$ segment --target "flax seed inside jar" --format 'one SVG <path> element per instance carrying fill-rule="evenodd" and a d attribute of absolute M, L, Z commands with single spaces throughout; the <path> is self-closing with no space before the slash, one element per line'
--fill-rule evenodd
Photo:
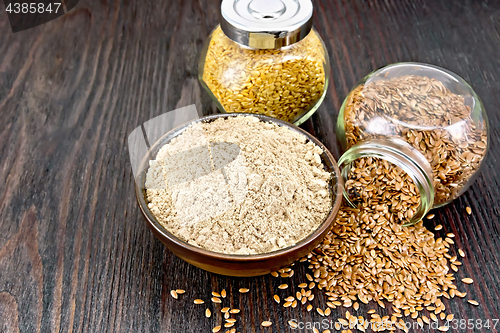
<path fill-rule="evenodd" d="M 214 100 L 221 111 L 229 113 L 253 113 L 267 115 L 299 125 L 312 115 L 319 106 L 326 94 L 330 70 L 327 51 L 317 31 L 312 28 L 313 7 L 311 0 L 223 0 L 221 6 L 221 23 L 209 36 L 202 53 L 199 64 L 199 81 Z"/>
<path fill-rule="evenodd" d="M 404 194 L 405 201 L 410 203 L 411 209 L 401 213 L 405 225 L 417 223 L 430 209 L 443 206 L 462 194 L 474 182 L 482 165 L 488 149 L 489 141 L 488 121 L 482 102 L 470 86 L 456 74 L 435 66 L 418 63 L 398 63 L 381 68 L 366 76 L 347 96 L 341 108 L 337 124 L 337 136 L 345 152 L 339 161 L 344 178 L 348 179 L 350 171 L 361 163 L 365 163 L 361 171 L 366 174 L 371 164 L 365 164 L 367 158 L 371 158 L 372 162 L 380 159 L 386 161 L 406 174 L 420 198 L 418 207 L 414 207 L 416 203 L 412 195 Z M 355 192 L 347 186 L 344 195 L 351 204 L 360 199 L 352 195 L 361 192 L 368 193 L 372 185 L 367 179 L 365 184 L 358 182 Z M 365 159 L 365 162 L 359 162 L 358 159 Z M 372 173 L 381 171 L 373 169 Z M 390 195 L 385 194 L 390 201 Z"/>

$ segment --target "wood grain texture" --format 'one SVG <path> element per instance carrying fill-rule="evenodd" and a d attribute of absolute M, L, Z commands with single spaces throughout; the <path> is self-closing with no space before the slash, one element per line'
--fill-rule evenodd
<path fill-rule="evenodd" d="M 198 56 L 205 39 L 218 22 L 219 1 L 82 1 L 67 15 L 41 26 L 15 34 L 11 32 L 4 6 L 0 4 L 0 185 L 0 332 L 208 332 L 221 321 L 219 316 L 206 319 L 203 314 L 207 306 L 216 314 L 220 306 L 193 304 L 193 298 L 209 299 L 211 291 L 225 288 L 229 295 L 222 305 L 241 308 L 236 328 L 242 332 L 293 332 L 285 322 L 293 318 L 303 321 L 321 321 L 320 316 L 301 307 L 284 309 L 272 300 L 272 295 L 288 296 L 305 280 L 306 266 L 297 264 L 294 278 L 278 279 L 268 276 L 253 278 L 232 278 L 211 274 L 189 265 L 171 254 L 149 231 L 138 209 L 134 195 L 134 182 L 127 149 L 127 136 L 135 128 L 149 119 L 179 107 L 195 104 L 205 114 L 217 111 L 197 81 Z M 426 222 L 429 228 L 442 223 L 444 228 L 438 235 L 455 232 L 457 248 L 462 248 L 467 256 L 456 278 L 473 277 L 476 283 L 467 286 L 459 283 L 459 288 L 481 304 L 475 308 L 462 299 L 444 300 L 447 310 L 460 319 L 500 319 L 500 169 L 500 1 L 394 0 L 317 0 L 315 4 L 314 25 L 327 45 L 332 67 L 331 83 L 326 99 L 318 111 L 303 127 L 315 135 L 339 158 L 334 128 L 342 100 L 359 79 L 380 66 L 399 61 L 421 61 L 448 68 L 469 81 L 484 102 L 490 121 L 491 149 L 480 177 L 466 193 L 449 205 L 435 211 L 436 218 Z M 318 291 L 312 305 L 325 307 L 325 295 Z M 168 292 L 178 288 L 188 290 L 175 301 Z M 294 288 L 282 292 L 276 287 L 285 281 Z M 345 309 L 335 309 L 330 318 L 344 317 Z M 263 329 L 259 326 L 264 319 L 274 322 L 271 328 Z M 365 315 L 374 305 L 360 307 L 359 314 Z M 252 290 L 243 296 L 237 292 L 242 286 Z M 470 216 L 464 212 L 467 205 L 474 211 Z M 473 332 L 496 332 L 482 328 Z"/>

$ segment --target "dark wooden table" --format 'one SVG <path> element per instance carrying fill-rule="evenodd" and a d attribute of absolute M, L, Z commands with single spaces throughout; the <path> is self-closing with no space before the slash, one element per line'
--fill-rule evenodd
<path fill-rule="evenodd" d="M 82 1 L 64 16 L 39 27 L 13 34 L 2 3 L 0 12 L 0 332 L 210 332 L 220 319 L 203 317 L 205 306 L 194 306 L 193 298 L 208 299 L 212 290 L 227 289 L 228 297 L 223 303 L 242 309 L 236 328 L 242 332 L 290 332 L 287 320 L 318 321 L 322 319 L 315 311 L 308 313 L 303 307 L 285 309 L 271 300 L 279 284 L 285 281 L 294 286 L 305 280 L 306 266 L 296 265 L 294 278 L 278 279 L 268 276 L 253 278 L 230 278 L 205 272 L 175 257 L 155 238 L 144 222 L 134 195 L 134 183 L 126 139 L 133 129 L 148 120 L 167 111 L 193 104 L 205 114 L 216 112 L 215 107 L 197 82 L 197 60 L 203 41 L 218 22 L 219 1 L 89 1 Z M 426 222 L 430 228 L 441 223 L 445 228 L 436 234 L 455 232 L 457 246 L 464 249 L 466 258 L 456 278 L 473 277 L 475 284 L 459 287 L 481 304 L 476 308 L 461 299 L 444 300 L 447 309 L 459 319 L 492 322 L 500 317 L 500 167 L 500 1 L 445 0 L 357 0 L 315 1 L 314 25 L 324 39 L 330 55 L 332 75 L 327 97 L 317 113 L 302 127 L 314 134 L 338 157 L 334 127 L 338 110 L 349 89 L 368 72 L 386 64 L 401 61 L 421 61 L 445 67 L 465 78 L 482 98 L 489 115 L 491 134 L 491 149 L 480 177 L 466 193 L 451 204 L 435 211 L 436 219 Z M 326 296 L 317 290 L 314 304 L 324 306 Z M 178 300 L 170 297 L 170 289 L 186 289 Z M 330 318 L 344 317 L 346 309 L 335 309 Z M 272 320 L 273 326 L 265 330 L 259 327 L 262 320 Z M 240 287 L 248 287 L 252 291 L 242 296 L 237 292 Z M 500 331 L 500 322 L 496 329 L 458 330 L 491 332 Z M 376 306 L 361 306 L 360 314 Z M 472 207 L 472 216 L 465 213 L 465 206 Z"/>

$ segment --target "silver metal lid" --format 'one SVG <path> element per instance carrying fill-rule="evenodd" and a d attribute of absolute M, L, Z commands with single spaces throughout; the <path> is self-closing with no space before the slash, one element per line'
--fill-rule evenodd
<path fill-rule="evenodd" d="M 275 49 L 295 43 L 301 40 L 310 32 L 312 25 L 312 20 L 313 8 L 311 0 L 223 0 L 221 6 L 221 12 L 222 16 L 221 27 L 226 36 L 240 44 L 259 49 Z"/>

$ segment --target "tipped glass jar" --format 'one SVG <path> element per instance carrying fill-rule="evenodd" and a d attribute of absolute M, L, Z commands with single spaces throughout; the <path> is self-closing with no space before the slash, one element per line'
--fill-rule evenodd
<path fill-rule="evenodd" d="M 313 8 L 310 0 L 223 0 L 221 5 L 222 21 L 209 36 L 200 58 L 199 67 L 199 79 L 221 111 L 229 113 L 244 112 L 261 114 L 273 117 L 300 125 L 314 113 L 321 103 L 326 93 L 330 70 L 327 52 L 322 40 L 312 26 L 312 18 Z"/>
<path fill-rule="evenodd" d="M 398 63 L 384 67 L 369 74 L 349 93 L 341 108 L 337 124 L 337 136 L 345 152 L 338 162 L 349 189 L 349 176 L 355 161 L 361 158 L 375 158 L 385 160 L 400 168 L 410 176 L 420 195 L 420 204 L 416 212 L 407 218 L 406 225 L 417 223 L 430 209 L 445 205 L 466 191 L 476 178 L 484 160 L 489 144 L 489 131 L 487 117 L 482 102 L 470 86 L 456 74 L 435 66 L 418 63 Z M 353 193 L 346 190 L 343 194 L 350 203 L 354 202 Z M 408 197 L 403 194 L 403 198 L 389 198 L 394 202 L 403 202 Z"/>

